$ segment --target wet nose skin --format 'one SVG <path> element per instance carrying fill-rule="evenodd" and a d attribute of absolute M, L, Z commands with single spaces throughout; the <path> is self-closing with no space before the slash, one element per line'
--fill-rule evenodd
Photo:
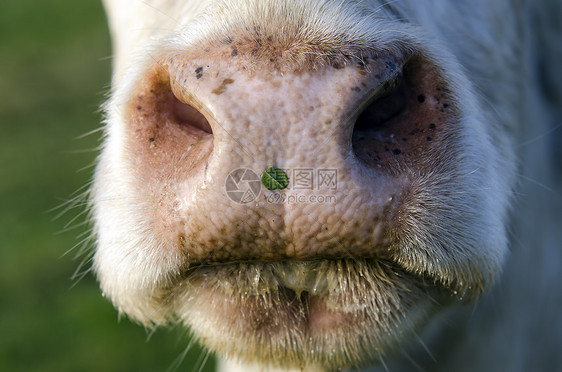
<path fill-rule="evenodd" d="M 258 260 L 372 257 L 385 254 L 389 241 L 389 232 L 408 184 L 407 176 L 394 174 L 387 169 L 361 160 L 352 146 L 353 125 L 358 115 L 373 98 L 397 79 L 402 62 L 399 57 L 387 56 L 344 66 L 331 66 L 309 71 L 280 72 L 263 63 L 248 69 L 243 58 L 234 59 L 230 50 L 209 52 L 198 50 L 164 55 L 149 71 L 139 85 L 129 107 L 128 145 L 136 154 L 136 166 L 144 178 L 154 200 L 154 222 L 168 246 L 181 252 L 189 263 Z M 241 191 L 248 188 L 249 182 L 236 179 L 236 169 L 247 169 L 258 177 L 270 166 L 284 169 L 290 182 L 286 190 L 270 191 L 261 185 L 257 197 L 239 201 L 229 191 L 226 182 L 233 173 Z"/>

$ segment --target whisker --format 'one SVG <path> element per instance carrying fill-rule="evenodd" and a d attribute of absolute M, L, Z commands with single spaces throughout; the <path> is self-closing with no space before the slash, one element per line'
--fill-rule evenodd
<path fill-rule="evenodd" d="M 185 359 L 188 353 L 196 343 L 196 339 L 192 335 L 189 342 L 185 348 L 172 363 L 168 369 L 167 368 L 167 372 L 172 372 L 177 370 L 181 365 Z"/>
<path fill-rule="evenodd" d="M 429 349 L 428 347 L 418 334 L 414 330 L 414 335 L 416 338 L 418 342 L 426 352 L 431 359 L 436 363 L 437 363 L 437 361 L 433 354 Z"/>
<path fill-rule="evenodd" d="M 546 191 L 550 192 L 551 193 L 556 194 L 556 192 L 551 188 L 547 185 L 540 182 L 522 174 L 519 174 L 518 177 L 527 181 L 531 183 L 540 187 Z"/>
<path fill-rule="evenodd" d="M 418 364 L 405 350 L 402 350 L 401 353 L 417 370 L 421 372 L 425 372 L 425 369 Z"/>
<path fill-rule="evenodd" d="M 390 372 L 390 371 L 388 367 L 380 350 L 378 348 L 376 351 L 378 355 L 378 359 L 380 360 L 381 364 L 386 372 Z"/>
<path fill-rule="evenodd" d="M 204 368 L 211 353 L 207 350 L 205 350 L 202 355 L 203 356 L 204 354 L 204 357 L 202 361 L 197 360 L 199 361 L 195 365 L 199 364 L 199 369 L 198 367 L 197 372 L 202 372 L 203 368 Z"/>
<path fill-rule="evenodd" d="M 74 138 L 77 140 L 83 139 L 97 133 L 103 132 L 105 128 L 104 126 L 100 126 L 100 127 L 94 129 L 78 136 Z"/>

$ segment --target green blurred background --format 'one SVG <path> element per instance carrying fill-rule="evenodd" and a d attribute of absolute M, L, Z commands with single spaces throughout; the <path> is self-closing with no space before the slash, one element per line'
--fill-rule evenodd
<path fill-rule="evenodd" d="M 87 232 L 83 216 L 70 225 L 79 226 L 68 232 L 65 226 L 83 210 L 75 209 L 55 219 L 60 210 L 52 211 L 91 179 L 100 136 L 99 132 L 83 137 L 87 133 L 100 127 L 99 107 L 109 86 L 111 62 L 110 41 L 101 3 L 97 0 L 1 0 L 0 8 L 0 237 L 0 371 L 165 371 L 173 368 L 190 342 L 186 331 L 180 328 L 150 332 L 124 318 L 120 320 L 111 304 L 103 298 L 91 272 L 78 281 L 72 278 L 83 257 L 77 254 L 79 249 L 70 250 Z M 195 345 L 177 370 L 198 371 L 201 364 L 198 360 L 206 355 Z M 212 371 L 215 363 L 209 359 L 201 371 Z"/>

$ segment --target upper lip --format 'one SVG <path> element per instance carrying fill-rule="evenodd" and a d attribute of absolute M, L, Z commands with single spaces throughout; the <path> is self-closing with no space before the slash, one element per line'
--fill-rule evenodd
<path fill-rule="evenodd" d="M 293 291 L 298 299 L 302 294 L 324 297 L 329 295 L 334 283 L 330 283 L 329 275 L 336 274 L 332 272 L 333 266 L 330 264 L 341 260 L 328 259 L 324 260 L 299 261 L 293 260 L 266 262 L 252 261 L 212 264 L 203 264 L 192 267 L 183 275 L 183 279 L 188 279 L 192 276 L 196 276 L 199 270 L 207 271 L 237 265 L 236 271 L 243 272 L 248 269 L 253 276 L 251 286 L 255 288 L 238 288 L 238 290 L 244 290 L 245 294 L 254 294 L 275 293 L 284 288 Z M 368 264 L 375 261 L 391 269 L 393 273 L 399 277 L 417 277 L 420 283 L 434 283 L 434 281 L 426 281 L 422 273 L 410 273 L 394 262 L 387 259 L 346 259 L 347 265 L 362 264 Z M 221 283 L 232 288 L 236 288 L 242 283 L 237 283 L 237 279 L 233 277 L 233 283 Z"/>
<path fill-rule="evenodd" d="M 316 294 L 320 295 L 325 294 L 328 290 L 328 284 L 325 276 L 319 271 L 317 262 L 311 261 L 299 261 L 284 265 L 281 270 L 276 270 L 275 273 L 280 285 L 281 285 L 294 291 L 299 297 L 302 292 L 307 292 L 311 294 Z"/>

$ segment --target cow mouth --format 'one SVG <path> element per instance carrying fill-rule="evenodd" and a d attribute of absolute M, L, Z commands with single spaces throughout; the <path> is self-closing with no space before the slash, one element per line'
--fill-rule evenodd
<path fill-rule="evenodd" d="M 246 262 L 201 266 L 191 270 L 177 292 L 180 304 L 177 312 L 206 346 L 213 350 L 251 362 L 257 359 L 275 364 L 282 360 L 291 362 L 290 366 L 302 367 L 304 363 L 337 365 L 341 367 L 359 366 L 373 358 L 369 350 L 387 351 L 428 315 L 443 290 L 434 280 L 408 272 L 391 261 L 371 259 L 340 259 L 332 260 L 271 262 Z"/>

